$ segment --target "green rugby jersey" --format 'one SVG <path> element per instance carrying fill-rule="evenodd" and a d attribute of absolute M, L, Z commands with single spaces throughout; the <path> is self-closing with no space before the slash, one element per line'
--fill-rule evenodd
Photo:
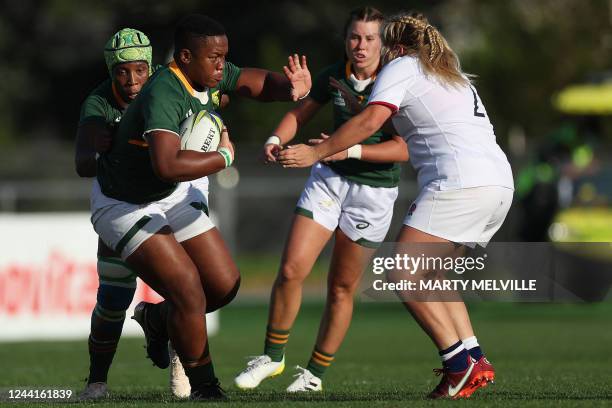
<path fill-rule="evenodd" d="M 114 140 L 112 149 L 98 160 L 98 178 L 102 191 L 106 196 L 130 203 L 141 204 L 159 200 L 171 194 L 176 187 L 177 183 L 161 181 L 154 172 L 149 154 L 149 145 L 144 137 L 145 133 L 155 130 L 166 130 L 178 134 L 181 122 L 194 113 L 204 110 L 214 110 L 219 108 L 221 94 L 235 90 L 237 81 L 240 75 L 240 69 L 229 62 L 225 64 L 222 81 L 215 88 L 200 92 L 193 89 L 177 66 L 173 61 L 169 66 L 159 69 L 143 87 L 138 97 L 130 105 L 124 114 Z"/>
<path fill-rule="evenodd" d="M 329 78 L 333 77 L 347 87 L 356 98 L 360 101 L 361 105 L 365 107 L 373 87 L 373 81 L 361 92 L 357 91 L 349 79 L 351 74 L 350 62 L 339 62 L 324 69 L 316 77 L 309 96 L 319 104 L 324 104 L 331 100 L 333 101 L 334 131 L 354 116 L 347 107 L 339 91 L 329 85 Z M 394 187 L 399 184 L 400 174 L 400 167 L 398 163 L 372 163 L 355 159 L 348 159 L 340 161 L 327 163 L 333 170 L 349 180 L 376 187 Z M 374 144 L 389 140 L 392 136 L 380 130 L 361 143 L 365 145 Z"/>
<path fill-rule="evenodd" d="M 116 92 L 111 79 L 107 79 L 95 88 L 85 100 L 81 107 L 80 116 L 78 126 L 82 125 L 86 123 L 95 122 L 115 128 L 120 123 L 124 108 L 128 106 L 121 99 Z"/>
<path fill-rule="evenodd" d="M 117 128 L 121 120 L 123 113 L 129 104 L 124 102 L 118 93 L 110 77 L 101 83 L 90 93 L 81 106 L 80 116 L 78 124 L 79 126 L 86 123 L 93 122 L 97 122 L 103 125 L 107 125 L 113 129 Z M 152 68 L 154 72 L 163 67 L 160 65 L 156 65 Z"/>

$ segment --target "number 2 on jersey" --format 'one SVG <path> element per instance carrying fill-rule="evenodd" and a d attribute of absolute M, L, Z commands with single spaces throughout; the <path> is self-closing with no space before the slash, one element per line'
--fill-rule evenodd
<path fill-rule="evenodd" d="M 478 100 L 477 95 L 473 87 L 471 85 L 470 87 L 470 91 L 471 89 L 474 99 L 474 116 L 479 117 L 485 117 L 485 113 L 483 112 L 479 112 L 478 109 Z"/>

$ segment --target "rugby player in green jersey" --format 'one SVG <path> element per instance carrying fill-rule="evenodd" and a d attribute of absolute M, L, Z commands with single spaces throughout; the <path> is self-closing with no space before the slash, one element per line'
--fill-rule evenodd
<path fill-rule="evenodd" d="M 110 78 L 101 83 L 86 99 L 82 106 L 77 133 L 75 159 L 76 172 L 82 177 L 96 177 L 96 156 L 109 150 L 114 133 L 126 108 L 136 97 L 152 72 L 152 48 L 149 40 L 143 32 L 129 28 L 124 28 L 113 35 L 105 46 L 104 55 Z M 117 348 L 127 310 L 132 301 L 136 287 L 136 275 L 120 257 L 99 239 L 97 267 L 100 282 L 97 293 L 97 301 L 91 317 L 91 326 L 88 344 L 90 364 L 87 386 L 80 396 L 81 399 L 97 399 L 107 396 L 107 382 L 108 372 Z"/>
<path fill-rule="evenodd" d="M 134 317 L 143 327 L 147 341 L 147 352 L 155 364 L 164 369 L 169 363 L 167 340 L 171 340 L 188 376 L 193 399 L 223 398 L 224 394 L 215 375 L 209 350 L 203 313 L 215 310 L 230 302 L 237 292 L 240 280 L 239 273 L 220 234 L 208 217 L 202 199 L 202 191 L 183 181 L 196 180 L 230 166 L 233 160 L 233 149 L 226 128 L 222 133 L 219 151 L 205 153 L 180 149 L 179 131 L 180 123 L 191 114 L 215 107 L 214 93 L 231 91 L 260 100 L 296 100 L 305 96 L 310 88 L 310 76 L 303 57 L 292 56 L 282 75 L 259 69 L 238 68 L 224 60 L 229 47 L 224 28 L 217 22 L 203 15 L 190 15 L 181 20 L 176 28 L 174 59 L 169 66 L 157 70 L 124 115 L 110 151 L 98 160 L 98 173 L 92 196 L 92 222 L 96 231 L 107 245 L 114 249 L 143 280 L 164 297 L 165 301 L 158 304 L 142 303 L 137 306 Z"/>
<path fill-rule="evenodd" d="M 332 362 L 350 324 L 353 308 L 353 297 L 364 269 L 377 245 L 382 242 L 390 225 L 400 172 L 398 162 L 408 160 L 407 147 L 401 138 L 379 130 L 360 145 L 354 146 L 314 166 L 304 191 L 298 203 L 279 272 L 273 286 L 265 342 L 264 354 L 249 361 L 247 368 L 236 377 L 235 382 L 240 389 L 256 388 L 263 379 L 280 374 L 285 366 L 284 349 L 300 307 L 303 281 L 309 274 L 318 256 L 331 237 L 335 237 L 334 250 L 329 271 L 327 301 L 314 350 L 307 365 L 288 388 L 287 392 L 308 391 L 320 391 L 322 387 L 321 378 Z M 380 28 L 384 17 L 377 9 L 364 7 L 352 11 L 344 27 L 346 58 L 324 69 L 316 78 L 310 96 L 283 117 L 271 138 L 265 143 L 263 155 L 266 161 L 275 162 L 278 153 L 295 135 L 299 128 L 305 124 L 328 102 L 333 102 L 334 129 L 338 128 L 360 111 L 367 101 L 379 69 L 381 47 Z"/>

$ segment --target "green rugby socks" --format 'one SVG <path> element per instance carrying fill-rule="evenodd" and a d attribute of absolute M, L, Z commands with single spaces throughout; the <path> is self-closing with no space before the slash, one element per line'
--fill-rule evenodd
<path fill-rule="evenodd" d="M 285 347 L 288 341 L 290 330 L 276 330 L 269 326 L 267 328 L 265 344 L 264 350 L 264 354 L 268 355 L 273 362 L 279 362 L 283 359 Z"/>
<path fill-rule="evenodd" d="M 316 347 L 313 351 L 310 359 L 306 368 L 314 375 L 320 379 L 322 378 L 326 370 L 332 363 L 334 359 L 334 355 L 326 353 L 321 351 Z"/>

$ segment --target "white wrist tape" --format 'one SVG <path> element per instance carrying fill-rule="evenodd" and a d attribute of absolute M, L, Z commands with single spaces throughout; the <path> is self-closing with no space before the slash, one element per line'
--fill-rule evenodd
<path fill-rule="evenodd" d="M 361 159 L 362 151 L 362 146 L 361 144 L 357 144 L 347 149 L 347 158 L 357 159 Z"/>
<path fill-rule="evenodd" d="M 233 161 L 233 157 L 231 152 L 229 148 L 223 147 L 217 150 L 218 153 L 224 158 L 225 162 L 225 168 L 230 167 Z"/>
<path fill-rule="evenodd" d="M 265 145 L 271 144 L 280 145 L 281 143 L 281 138 L 275 135 L 273 135 L 269 137 L 264 144 Z"/>

